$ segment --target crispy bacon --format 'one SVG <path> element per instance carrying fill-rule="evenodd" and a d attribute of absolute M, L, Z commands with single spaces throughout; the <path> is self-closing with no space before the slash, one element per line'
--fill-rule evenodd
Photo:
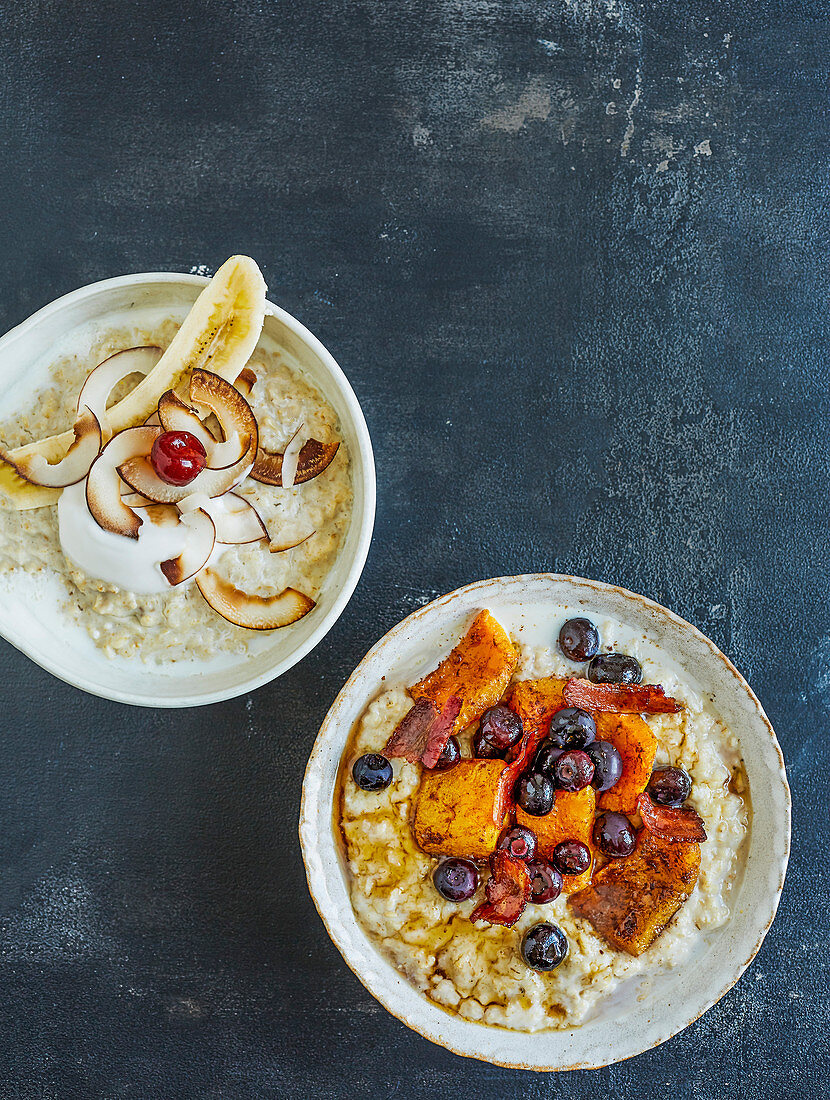
<path fill-rule="evenodd" d="M 530 895 L 531 885 L 531 877 L 526 865 L 523 861 L 514 858 L 504 851 L 500 851 L 491 856 L 491 876 L 485 887 L 486 900 L 473 911 L 470 919 L 474 922 L 478 920 L 485 920 L 490 923 L 510 926 L 514 924 L 524 911 Z"/>
<path fill-rule="evenodd" d="M 387 757 L 402 757 L 412 763 L 418 763 L 429 739 L 429 731 L 432 724 L 438 716 L 438 709 L 427 699 L 419 698 L 401 720 L 387 741 L 384 752 Z"/>
<path fill-rule="evenodd" d="M 543 724 L 538 726 L 525 726 L 525 731 L 515 756 L 504 770 L 499 778 L 493 810 L 494 823 L 501 828 L 506 812 L 514 807 L 513 792 L 515 783 L 528 766 L 537 748 L 548 732 Z"/>
<path fill-rule="evenodd" d="M 433 721 L 428 730 L 426 745 L 421 755 L 421 763 L 428 768 L 434 768 L 440 757 L 452 733 L 453 728 L 461 709 L 461 699 L 454 695 L 449 697 L 441 711 Z"/>
<path fill-rule="evenodd" d="M 645 791 L 637 797 L 637 806 L 646 829 L 655 836 L 663 840 L 681 842 L 699 842 L 706 841 L 707 837 L 703 821 L 693 808 L 673 808 L 661 806 L 653 802 Z"/>
<path fill-rule="evenodd" d="M 563 698 L 566 705 L 580 707 L 590 712 L 655 714 L 662 713 L 675 713 L 682 709 L 680 704 L 674 699 L 665 695 L 663 687 L 658 685 L 595 684 L 585 679 L 573 678 L 568 680 L 563 691 Z"/>
<path fill-rule="evenodd" d="M 424 698 L 419 698 L 398 724 L 386 744 L 384 752 L 389 757 L 403 757 L 411 763 L 421 763 L 430 768 L 434 767 L 448 741 L 461 708 L 461 699 L 451 695 L 440 712 L 433 703 Z"/>

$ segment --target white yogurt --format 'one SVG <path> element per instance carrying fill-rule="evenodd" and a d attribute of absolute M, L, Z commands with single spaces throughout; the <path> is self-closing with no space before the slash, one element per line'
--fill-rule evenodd
<path fill-rule="evenodd" d="M 63 552 L 70 561 L 89 576 L 138 594 L 169 592 L 171 587 L 160 568 L 160 563 L 182 553 L 191 533 L 185 524 L 161 527 L 144 517 L 137 540 L 103 530 L 91 515 L 86 502 L 86 479 L 62 490 L 58 503 L 59 537 Z"/>

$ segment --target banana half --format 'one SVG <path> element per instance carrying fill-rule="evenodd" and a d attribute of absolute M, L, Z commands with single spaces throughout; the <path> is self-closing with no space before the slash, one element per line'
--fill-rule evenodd
<path fill-rule="evenodd" d="M 248 256 L 233 256 L 225 262 L 199 296 L 173 340 L 156 365 L 123 399 L 106 411 L 113 434 L 142 423 L 154 412 L 163 393 L 176 388 L 197 368 L 204 368 L 232 383 L 245 366 L 259 339 L 264 321 L 266 285 L 257 263 Z M 17 473 L 15 462 L 28 455 L 41 454 L 50 464 L 62 459 L 76 438 L 72 429 L 0 455 L 0 506 L 22 511 L 55 503 L 62 490 L 33 485 Z"/>

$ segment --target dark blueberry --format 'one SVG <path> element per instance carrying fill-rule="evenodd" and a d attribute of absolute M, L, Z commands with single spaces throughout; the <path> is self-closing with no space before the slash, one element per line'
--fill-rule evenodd
<path fill-rule="evenodd" d="M 573 661 L 578 662 L 589 660 L 598 653 L 600 644 L 599 635 L 595 626 L 587 619 L 578 617 L 567 620 L 560 629 L 559 638 L 559 646 L 566 658 Z"/>
<path fill-rule="evenodd" d="M 534 771 L 547 775 L 552 778 L 554 766 L 559 756 L 563 753 L 564 749 L 557 747 L 549 738 L 541 743 L 534 759 L 533 768 Z"/>
<path fill-rule="evenodd" d="M 492 759 L 505 759 L 508 751 L 507 749 L 500 749 L 490 741 L 479 731 L 474 734 L 472 741 L 472 746 L 473 756 L 477 758 Z"/>
<path fill-rule="evenodd" d="M 554 765 L 554 781 L 558 789 L 573 792 L 581 790 L 591 783 L 594 775 L 594 764 L 590 756 L 584 751 L 577 749 L 569 749 L 562 753 Z"/>
<path fill-rule="evenodd" d="M 500 704 L 487 709 L 482 716 L 479 727 L 479 734 L 501 751 L 505 751 L 515 745 L 521 740 L 523 733 L 523 726 L 521 718 L 506 706 Z"/>
<path fill-rule="evenodd" d="M 636 658 L 624 654 L 614 653 L 596 655 L 588 665 L 587 678 L 594 683 L 625 684 L 639 684 L 642 679 L 642 669 Z"/>
<path fill-rule="evenodd" d="M 585 747 L 586 752 L 594 764 L 594 775 L 591 781 L 596 790 L 601 792 L 609 789 L 617 783 L 622 774 L 622 759 L 618 751 L 612 743 L 604 741 L 597 741 Z"/>
<path fill-rule="evenodd" d="M 497 844 L 497 850 L 503 850 L 513 857 L 528 862 L 535 858 L 537 843 L 534 833 L 526 827 L 519 825 L 515 825 L 502 832 Z"/>
<path fill-rule="evenodd" d="M 382 790 L 389 786 L 392 779 L 392 767 L 388 760 L 381 754 L 371 753 L 359 757 L 355 762 L 352 769 L 352 774 L 355 782 L 363 791 L 376 792 Z"/>
<path fill-rule="evenodd" d="M 593 840 L 596 847 L 604 854 L 612 858 L 628 857 L 634 850 L 636 839 L 636 834 L 630 820 L 623 814 L 606 810 L 596 818 L 593 829 Z"/>
<path fill-rule="evenodd" d="M 468 899 L 473 896 L 478 886 L 478 870 L 474 864 L 468 860 L 457 858 L 451 858 L 443 861 L 436 869 L 433 875 L 433 882 L 438 892 L 449 901 L 460 902 Z"/>
<path fill-rule="evenodd" d="M 692 787 L 692 779 L 683 769 L 671 766 L 662 766 L 654 769 L 647 787 L 647 791 L 653 802 L 668 807 L 679 807 L 689 798 Z"/>
<path fill-rule="evenodd" d="M 554 849 L 552 856 L 553 865 L 562 875 L 579 875 L 588 870 L 591 865 L 591 855 L 587 845 L 575 840 L 566 840 L 559 843 Z"/>
<path fill-rule="evenodd" d="M 561 874 L 547 860 L 537 860 L 527 864 L 531 879 L 531 901 L 538 904 L 542 904 L 555 900 L 561 892 L 563 882 Z"/>
<path fill-rule="evenodd" d="M 515 784 L 515 798 L 518 805 L 527 813 L 533 816 L 542 816 L 550 812 L 553 806 L 555 794 L 553 781 L 548 777 L 539 773 L 532 772 L 524 775 Z"/>
<path fill-rule="evenodd" d="M 433 770 L 440 771 L 448 770 L 460 762 L 461 758 L 461 752 L 459 742 L 455 736 L 451 736 L 447 742 L 438 760 L 435 764 Z"/>
<path fill-rule="evenodd" d="M 558 926 L 548 923 L 541 923 L 528 930 L 523 939 L 521 950 L 523 958 L 530 968 L 540 971 L 550 971 L 559 966 L 568 955 L 568 941 L 566 935 Z"/>
<path fill-rule="evenodd" d="M 558 748 L 583 748 L 595 740 L 597 729 L 595 720 L 589 713 L 577 707 L 567 707 L 559 710 L 552 716 L 549 737 Z"/>

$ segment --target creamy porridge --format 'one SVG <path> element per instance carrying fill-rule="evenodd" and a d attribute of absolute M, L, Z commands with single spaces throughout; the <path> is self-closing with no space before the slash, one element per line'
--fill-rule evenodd
<path fill-rule="evenodd" d="M 640 659 L 644 683 L 659 684 L 684 707 L 677 713 L 650 715 L 645 719 L 657 740 L 656 765 L 671 764 L 683 769 L 693 778 L 691 802 L 703 820 L 708 839 L 700 845 L 700 869 L 696 887 L 666 928 L 638 958 L 612 947 L 587 920 L 574 915 L 565 892 L 546 904 L 529 903 L 511 928 L 469 919 L 483 898 L 482 881 L 474 896 L 459 903 L 443 899 L 432 881 L 439 859 L 418 847 L 413 830 L 413 816 L 423 773 L 422 765 L 391 759 L 392 778 L 388 788 L 375 792 L 360 789 L 348 769 L 364 753 L 382 754 L 392 732 L 412 706 L 412 696 L 401 686 L 384 691 L 367 709 L 344 756 L 340 803 L 340 819 L 350 874 L 351 900 L 361 925 L 397 968 L 428 998 L 470 1020 L 523 1031 L 569 1027 L 582 1022 L 622 981 L 683 963 L 703 933 L 722 925 L 729 917 L 730 889 L 739 868 L 738 854 L 748 826 L 748 797 L 738 744 L 719 719 L 710 700 L 698 695 L 670 664 L 653 659 L 653 651 L 614 622 L 597 623 L 605 650 L 619 650 Z M 519 951 L 524 935 L 541 922 L 554 922 L 567 938 L 569 950 L 563 962 L 548 973 L 529 968 Z M 513 682 L 545 677 L 567 678 L 581 674 L 554 649 L 521 647 Z M 473 725 L 458 736 L 464 756 L 470 755 Z"/>
<path fill-rule="evenodd" d="M 261 483 L 246 475 L 232 490 L 253 505 L 267 532 L 267 538 L 238 545 L 216 545 L 208 564 L 230 583 L 253 597 L 265 597 L 291 587 L 315 602 L 349 527 L 352 499 L 349 455 L 342 439 L 336 414 L 289 354 L 256 348 L 247 363 L 257 380 L 246 397 L 258 425 L 260 446 L 271 452 L 283 453 L 295 431 L 327 445 L 341 442 L 333 460 L 318 476 L 289 487 Z M 136 592 L 86 573 L 64 555 L 59 534 L 57 505 L 51 502 L 42 507 L 0 511 L 0 572 L 51 570 L 65 581 L 67 614 L 79 623 L 108 657 L 138 657 L 154 663 L 245 652 L 253 631 L 218 615 L 192 581 L 157 592 Z M 49 387 L 33 396 L 25 408 L 0 427 L 0 446 L 6 451 L 72 427 L 79 390 L 92 368 L 120 349 L 151 344 L 167 349 L 181 326 L 172 318 L 150 331 L 134 328 L 106 332 L 82 355 L 68 355 L 54 365 Z M 129 378 L 112 395 L 116 400 L 129 391 L 137 379 Z"/>

